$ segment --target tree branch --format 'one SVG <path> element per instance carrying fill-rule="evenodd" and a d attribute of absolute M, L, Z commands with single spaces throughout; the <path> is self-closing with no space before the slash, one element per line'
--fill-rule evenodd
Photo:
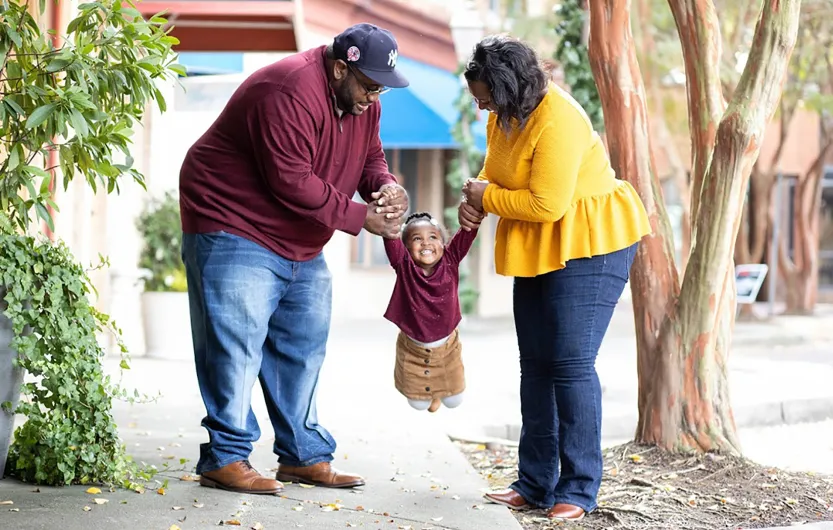
<path fill-rule="evenodd" d="M 724 272 L 731 269 L 734 245 L 736 240 L 748 181 L 753 163 L 757 160 L 767 125 L 779 100 L 791 53 L 795 45 L 801 0 L 767 0 L 757 25 L 749 58 L 732 99 L 718 128 L 713 157 L 703 183 L 701 210 L 695 218 L 696 228 L 695 250 L 683 280 L 683 291 L 692 290 L 692 303 L 702 307 L 689 309 L 696 313 L 703 311 L 714 312 L 716 325 L 718 319 L 717 308 L 707 309 L 714 304 L 714 293 L 719 292 Z M 695 79 L 689 79 L 690 84 L 703 84 Z"/>
<path fill-rule="evenodd" d="M 698 218 L 704 177 L 710 165 L 719 121 L 725 107 L 721 84 L 720 65 L 722 49 L 719 21 L 712 1 L 694 0 L 668 0 L 680 37 L 685 67 L 688 102 L 689 126 L 692 143 L 691 218 Z M 692 241 L 697 236 L 693 232 Z"/>

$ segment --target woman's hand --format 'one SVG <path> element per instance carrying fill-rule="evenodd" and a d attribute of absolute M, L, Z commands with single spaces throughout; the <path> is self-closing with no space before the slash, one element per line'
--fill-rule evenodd
<path fill-rule="evenodd" d="M 481 180 L 469 179 L 464 185 L 462 191 L 465 202 L 475 209 L 481 212 L 483 211 L 482 199 L 489 182 Z"/>

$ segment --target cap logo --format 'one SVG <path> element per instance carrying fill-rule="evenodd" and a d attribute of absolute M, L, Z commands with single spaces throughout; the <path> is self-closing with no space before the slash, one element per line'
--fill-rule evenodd
<path fill-rule="evenodd" d="M 360 53 L 359 49 L 355 46 L 351 46 L 347 51 L 347 60 L 350 62 L 355 62 L 359 60 L 361 54 Z"/>
<path fill-rule="evenodd" d="M 390 67 L 395 68 L 396 66 L 397 61 L 398 57 L 398 53 L 397 50 L 391 50 L 388 56 L 388 64 Z"/>

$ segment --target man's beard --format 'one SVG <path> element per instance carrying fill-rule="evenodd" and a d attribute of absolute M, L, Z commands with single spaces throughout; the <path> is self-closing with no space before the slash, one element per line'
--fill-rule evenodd
<path fill-rule="evenodd" d="M 343 111 L 353 115 L 361 114 L 356 109 L 356 104 L 352 97 L 350 88 L 347 83 L 343 83 L 335 92 L 337 106 Z"/>

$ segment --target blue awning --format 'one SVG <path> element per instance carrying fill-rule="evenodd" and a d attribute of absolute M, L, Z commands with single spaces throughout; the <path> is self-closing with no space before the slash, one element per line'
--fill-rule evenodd
<path fill-rule="evenodd" d="M 452 138 L 451 130 L 459 119 L 459 113 L 455 108 L 454 102 L 459 95 L 461 86 L 459 77 L 452 73 L 399 55 L 396 68 L 406 76 L 410 83 L 409 87 L 402 89 L 393 89 L 381 96 L 382 109 L 381 122 L 381 136 L 383 147 L 387 149 L 455 149 L 459 147 L 456 141 Z M 481 151 L 485 151 L 486 143 L 486 117 L 484 113 L 473 127 L 475 144 Z"/>
<path fill-rule="evenodd" d="M 442 69 L 400 56 L 396 65 L 411 83 L 406 89 L 393 89 L 381 96 L 382 111 L 380 136 L 385 149 L 455 149 L 459 147 L 450 132 L 460 118 L 454 104 L 459 95 L 461 87 L 459 78 L 454 74 Z M 243 54 L 231 52 L 180 52 L 179 63 L 186 67 L 189 76 L 239 73 L 243 71 Z M 486 150 L 486 116 L 483 112 L 473 128 L 475 144 L 482 152 Z"/>

